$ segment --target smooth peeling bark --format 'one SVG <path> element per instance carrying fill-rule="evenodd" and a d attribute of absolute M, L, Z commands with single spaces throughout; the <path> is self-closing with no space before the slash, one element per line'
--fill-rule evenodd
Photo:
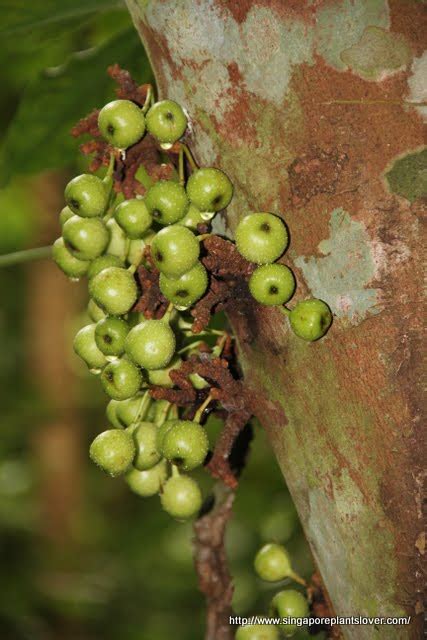
<path fill-rule="evenodd" d="M 253 314 L 254 340 L 249 344 L 240 340 L 241 359 L 247 383 L 259 397 L 259 416 L 268 433 L 301 518 L 307 537 L 338 615 L 413 616 L 411 626 L 347 626 L 342 629 L 345 638 L 421 638 L 423 534 L 422 505 L 422 460 L 425 442 L 421 432 L 419 379 L 421 348 L 420 255 L 421 243 L 419 222 L 426 177 L 423 147 L 423 119 L 427 114 L 423 84 L 427 67 L 423 44 L 426 27 L 422 3 L 402 0 L 262 0 L 258 2 L 215 0 L 128 0 L 128 5 L 155 70 L 160 96 L 178 100 L 188 111 L 193 125 L 189 141 L 200 163 L 223 168 L 234 182 L 235 195 L 226 220 L 215 221 L 216 231 L 230 234 L 242 213 L 265 210 L 283 214 L 291 230 L 291 246 L 284 261 L 294 269 L 299 286 L 295 301 L 312 295 L 324 299 L 334 311 L 334 324 L 325 339 L 309 345 L 293 335 L 284 316 L 269 308 Z M 231 318 L 238 336 L 242 334 L 238 314 Z"/>

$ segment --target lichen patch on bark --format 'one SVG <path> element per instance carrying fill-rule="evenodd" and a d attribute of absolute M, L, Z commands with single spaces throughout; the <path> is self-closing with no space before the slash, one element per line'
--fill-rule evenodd
<path fill-rule="evenodd" d="M 342 52 L 355 45 L 360 39 L 366 27 L 373 26 L 388 28 L 390 23 L 388 5 L 387 0 L 343 0 L 339 2 L 325 2 L 321 4 L 316 15 L 318 39 L 317 50 L 327 63 L 337 69 L 344 69 L 346 65 L 342 58 Z"/>
<path fill-rule="evenodd" d="M 416 110 L 424 120 L 427 120 L 427 105 L 425 104 L 427 101 L 427 50 L 419 57 L 414 59 L 411 69 L 411 74 L 408 79 L 409 97 L 410 102 L 414 103 Z"/>
<path fill-rule="evenodd" d="M 335 209 L 330 216 L 330 237 L 320 242 L 317 248 L 323 256 L 300 256 L 295 259 L 295 265 L 301 270 L 308 287 L 313 295 L 327 302 L 337 317 L 346 320 L 351 324 L 357 324 L 365 319 L 369 315 L 375 315 L 381 311 L 381 307 L 378 290 L 370 286 L 375 273 L 375 267 L 369 235 L 363 223 L 353 220 L 347 212 L 342 209 Z"/>
<path fill-rule="evenodd" d="M 366 27 L 359 41 L 341 53 L 341 60 L 352 70 L 363 78 L 376 81 L 382 80 L 404 68 L 412 60 L 412 54 L 411 49 L 406 41 L 402 36 L 391 33 L 384 29 L 379 27 L 370 26 Z"/>
<path fill-rule="evenodd" d="M 427 199 L 427 147 L 420 151 L 410 154 L 406 154 L 396 160 L 391 167 L 385 174 L 387 185 L 391 192 L 403 197 L 412 202 L 418 199 Z"/>

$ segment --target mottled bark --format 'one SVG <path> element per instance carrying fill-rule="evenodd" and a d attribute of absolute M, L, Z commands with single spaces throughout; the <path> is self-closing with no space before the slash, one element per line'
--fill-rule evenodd
<path fill-rule="evenodd" d="M 427 64 L 422 45 L 426 28 L 423 3 L 408 0 L 128 0 L 128 5 L 154 66 L 160 94 L 180 101 L 188 111 L 193 128 L 189 140 L 199 162 L 224 168 L 235 184 L 235 195 L 226 220 L 216 223 L 216 231 L 230 234 L 241 214 L 262 209 L 282 214 L 291 231 L 291 246 L 283 261 L 295 270 L 299 285 L 296 300 L 311 295 L 324 299 L 335 312 L 334 325 L 325 339 L 310 345 L 293 336 L 283 315 L 268 309 L 254 313 L 251 320 L 256 338 L 250 342 L 240 340 L 241 359 L 247 383 L 258 397 L 259 418 L 267 430 L 301 518 L 319 568 L 338 615 L 413 615 L 411 627 L 343 627 L 345 638 L 420 638 L 423 582 L 422 453 L 419 380 L 421 344 L 420 259 L 420 218 L 425 181 L 425 155 L 422 151 L 425 90 L 421 87 Z M 233 317 L 234 328 L 241 338 L 241 319 Z"/>

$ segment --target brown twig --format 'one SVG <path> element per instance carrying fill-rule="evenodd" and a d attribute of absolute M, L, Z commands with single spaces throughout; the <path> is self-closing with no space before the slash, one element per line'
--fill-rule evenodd
<path fill-rule="evenodd" d="M 212 235 L 202 241 L 203 251 L 201 260 L 210 275 L 210 285 L 208 291 L 196 304 L 191 312 L 194 319 L 193 332 L 197 333 L 203 330 L 209 322 L 212 314 L 223 310 L 238 309 L 244 314 L 252 299 L 249 292 L 247 281 L 255 267 L 241 256 L 233 243 L 216 235 Z"/>
<path fill-rule="evenodd" d="M 234 471 L 231 467 L 230 458 L 235 442 L 252 415 L 247 410 L 236 413 L 229 413 L 225 421 L 221 433 L 218 438 L 213 455 L 207 466 L 212 476 L 223 481 L 228 486 L 233 489 L 237 488 L 238 480 Z"/>
<path fill-rule="evenodd" d="M 224 543 L 226 527 L 232 514 L 232 508 L 235 496 L 233 491 L 218 482 L 215 488 L 215 504 L 211 511 L 199 518 L 194 525 L 194 553 L 195 563 L 200 589 L 205 596 L 207 609 L 205 640 L 232 640 L 235 632 L 229 623 L 229 618 L 232 614 L 231 604 L 233 592 L 232 579 L 228 567 Z"/>
<path fill-rule="evenodd" d="M 170 372 L 170 377 L 174 384 L 174 389 L 155 387 L 151 389 L 151 396 L 156 399 L 163 399 L 182 407 L 191 407 L 192 416 L 210 393 L 213 400 L 218 401 L 226 412 L 226 417 L 223 428 L 216 444 L 212 458 L 206 467 L 213 477 L 220 479 L 230 488 L 235 489 L 238 482 L 235 469 L 231 465 L 230 458 L 233 448 L 239 435 L 251 417 L 251 412 L 248 408 L 249 402 L 243 381 L 232 376 L 229 366 L 229 361 L 224 358 L 212 358 L 209 353 L 203 353 L 198 356 L 192 356 L 177 369 Z M 195 373 L 208 381 L 210 386 L 201 392 L 197 392 L 189 380 L 189 375 Z"/>
<path fill-rule="evenodd" d="M 140 297 L 132 310 L 136 312 L 142 312 L 147 319 L 154 318 L 162 318 L 166 311 L 169 303 L 167 299 L 161 294 L 159 286 L 159 272 L 153 265 L 148 268 L 142 264 L 138 268 L 137 274 L 141 291 Z M 144 257 L 148 262 L 150 261 L 149 246 L 144 251 Z"/>

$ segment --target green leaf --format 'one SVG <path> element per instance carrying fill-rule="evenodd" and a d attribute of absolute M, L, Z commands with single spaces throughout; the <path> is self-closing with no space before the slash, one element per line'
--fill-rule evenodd
<path fill-rule="evenodd" d="M 0 0 L 0 13 L 2 17 L 2 23 L 0 29 L 0 35 L 5 36 L 17 35 L 23 32 L 44 29 L 53 25 L 87 17 L 91 14 L 123 6 L 122 0 L 34 0 L 30 2 L 26 0 Z"/>
<path fill-rule="evenodd" d="M 138 82 L 153 82 L 152 73 L 146 54 L 135 30 L 131 28 L 125 30 L 118 36 L 96 49 L 73 55 L 65 66 L 41 73 L 36 81 L 28 86 L 6 134 L 0 157 L 0 177 L 2 184 L 6 183 L 12 175 L 23 173 L 35 173 L 46 169 L 63 167 L 74 164 L 78 147 L 81 141 L 72 137 L 69 132 L 75 123 L 94 109 L 115 98 L 115 85 L 106 72 L 109 65 L 116 63 L 129 70 Z"/>

